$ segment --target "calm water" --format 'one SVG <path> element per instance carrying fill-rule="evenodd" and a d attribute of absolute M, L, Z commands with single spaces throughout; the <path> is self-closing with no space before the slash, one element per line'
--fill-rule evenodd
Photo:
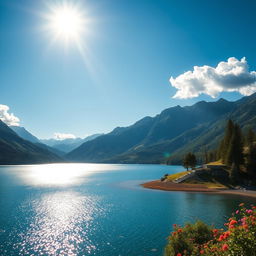
<path fill-rule="evenodd" d="M 256 203 L 242 197 L 214 195 L 195 193 L 155 191 L 141 188 L 139 184 L 148 180 L 157 179 L 166 173 L 174 173 L 184 169 L 179 166 L 135 165 L 72 164 L 58 164 L 54 165 L 14 166 L 0 166 L 0 255 L 86 255 L 109 256 L 151 256 L 162 255 L 166 242 L 166 238 L 171 230 L 174 223 L 181 224 L 188 221 L 194 221 L 199 218 L 210 224 L 221 225 L 240 202 Z"/>

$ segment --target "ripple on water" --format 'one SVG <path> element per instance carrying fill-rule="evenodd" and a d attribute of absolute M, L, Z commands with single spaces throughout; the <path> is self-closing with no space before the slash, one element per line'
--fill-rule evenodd
<path fill-rule="evenodd" d="M 97 248 L 89 238 L 91 224 L 95 214 L 101 214 L 103 210 L 99 206 L 100 198 L 86 196 L 74 191 L 60 191 L 58 192 L 50 193 L 42 196 L 41 200 L 32 201 L 30 204 L 34 213 L 33 219 L 27 231 L 21 234 L 21 242 L 14 246 L 20 248 L 20 255 L 31 255 L 35 253 L 37 255 L 67 255 L 74 256 L 82 252 L 89 254 Z M 83 243 L 82 249 L 79 244 Z"/>

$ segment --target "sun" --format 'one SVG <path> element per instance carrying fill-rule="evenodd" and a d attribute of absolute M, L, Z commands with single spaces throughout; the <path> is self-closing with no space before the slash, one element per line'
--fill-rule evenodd
<path fill-rule="evenodd" d="M 91 73 L 93 72 L 95 60 L 91 48 L 92 42 L 97 34 L 95 24 L 98 23 L 98 17 L 92 16 L 90 5 L 84 1 L 72 0 L 45 0 L 45 6 L 44 11 L 37 12 L 42 20 L 39 31 L 42 35 L 46 37 L 49 42 L 46 49 L 49 50 L 60 51 L 63 56 L 67 57 L 71 54 L 79 54 L 83 61 L 87 69 Z"/>
<path fill-rule="evenodd" d="M 46 28 L 50 33 L 54 40 L 59 40 L 65 43 L 69 43 L 73 41 L 73 42 L 80 43 L 87 29 L 88 24 L 88 20 L 86 18 L 85 14 L 79 6 L 73 4 L 68 2 L 62 2 L 58 5 L 50 6 L 50 12 L 44 17 L 47 19 L 47 23 Z"/>
<path fill-rule="evenodd" d="M 57 9 L 52 18 L 52 27 L 55 32 L 60 36 L 66 39 L 70 39 L 78 37 L 82 31 L 83 27 L 83 22 L 82 18 L 80 14 L 77 10 L 65 7 L 63 8 Z"/>
<path fill-rule="evenodd" d="M 71 6 L 70 6 L 65 5 L 58 8 L 53 11 L 52 16 L 50 20 L 50 27 L 52 28 L 52 32 L 56 34 L 56 36 L 68 41 L 73 39 L 77 40 L 81 35 L 83 31 L 84 23 L 84 21 L 81 13 L 75 8 Z"/>

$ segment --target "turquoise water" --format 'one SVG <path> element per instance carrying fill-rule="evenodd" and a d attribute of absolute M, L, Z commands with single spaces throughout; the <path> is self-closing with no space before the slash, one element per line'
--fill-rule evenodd
<path fill-rule="evenodd" d="M 109 256 L 155 256 L 162 255 L 166 242 L 166 238 L 172 229 L 172 223 L 182 224 L 188 221 L 194 221 L 200 218 L 208 223 L 220 226 L 237 206 L 241 202 L 251 203 L 256 202 L 242 197 L 179 192 L 168 192 L 145 189 L 139 186 L 142 182 L 154 179 L 158 179 L 166 173 L 174 173 L 184 169 L 179 166 L 142 165 L 70 164 L 55 164 L 51 165 L 17 166 L 0 166 L 0 255 L 86 255 Z"/>

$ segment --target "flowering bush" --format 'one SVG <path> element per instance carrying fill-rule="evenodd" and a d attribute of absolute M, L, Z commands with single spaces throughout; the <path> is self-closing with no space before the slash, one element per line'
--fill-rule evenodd
<path fill-rule="evenodd" d="M 240 204 L 239 208 L 225 224 L 225 229 L 216 229 L 199 221 L 194 224 L 188 224 L 183 228 L 174 224 L 174 230 L 168 239 L 168 244 L 165 249 L 165 255 L 168 256 L 210 256 L 256 256 L 256 207 L 252 205 L 250 209 L 245 209 L 244 204 Z"/>

